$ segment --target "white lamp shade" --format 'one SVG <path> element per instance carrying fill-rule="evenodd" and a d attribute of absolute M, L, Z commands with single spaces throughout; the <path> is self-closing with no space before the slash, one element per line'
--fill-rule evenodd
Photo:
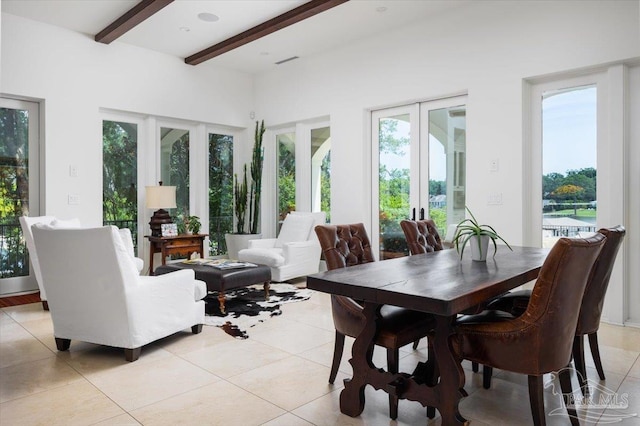
<path fill-rule="evenodd" d="M 146 207 L 150 209 L 161 209 L 176 208 L 176 186 L 164 186 L 146 186 Z"/>

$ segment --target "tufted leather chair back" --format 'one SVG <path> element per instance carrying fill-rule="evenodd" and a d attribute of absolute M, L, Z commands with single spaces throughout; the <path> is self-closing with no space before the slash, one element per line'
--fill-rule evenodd
<path fill-rule="evenodd" d="M 598 234 L 586 239 L 576 239 L 562 238 L 552 248 L 543 265 L 531 295 L 530 301 L 524 314 L 512 320 L 497 323 L 462 325 L 458 328 L 459 349 L 463 358 L 498 368 L 529 375 L 539 375 L 564 368 L 569 362 L 582 298 L 594 264 L 606 240 L 603 234 Z"/>
<path fill-rule="evenodd" d="M 428 219 L 426 220 L 413 221 L 411 220 L 403 220 L 400 224 L 405 236 L 406 241 L 410 252 L 413 255 L 443 250 L 443 245 L 439 234 L 433 220 Z"/>
<path fill-rule="evenodd" d="M 594 267 L 591 277 L 587 285 L 583 299 L 576 332 L 577 336 L 594 333 L 598 330 L 603 306 L 604 298 L 606 293 L 617 254 L 626 233 L 625 228 L 621 225 L 611 228 L 604 228 L 597 231 L 606 236 L 607 240 Z"/>
<path fill-rule="evenodd" d="M 320 225 L 315 228 L 326 262 L 328 270 L 332 270 L 375 261 L 369 238 L 363 223 L 357 223 L 346 225 Z"/>
<path fill-rule="evenodd" d="M 318 237 L 327 266 L 328 270 L 332 270 L 375 261 L 369 238 L 363 223 L 345 225 L 319 225 L 314 228 Z M 331 295 L 332 313 L 335 327 L 338 332 L 351 337 L 356 337 L 365 325 L 365 318 L 362 312 L 363 307 L 353 299 L 343 296 Z"/>

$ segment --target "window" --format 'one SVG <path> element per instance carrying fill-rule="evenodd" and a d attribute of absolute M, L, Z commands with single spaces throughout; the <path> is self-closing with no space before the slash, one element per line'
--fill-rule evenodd
<path fill-rule="evenodd" d="M 295 177 L 296 173 L 295 140 L 295 132 L 281 133 L 276 135 L 277 159 L 277 164 L 278 168 L 277 173 L 277 199 L 278 213 L 276 230 L 279 231 L 281 223 L 289 212 L 296 210 L 296 181 Z"/>
<path fill-rule="evenodd" d="M 37 289 L 37 284 L 34 277 L 30 275 L 28 251 L 24 243 L 18 218 L 23 215 L 32 216 L 40 216 L 39 201 L 39 164 L 38 149 L 39 129 L 38 104 L 30 102 L 1 98 L 0 103 L 0 294 L 4 294 Z"/>
<path fill-rule="evenodd" d="M 331 200 L 331 146 L 330 127 L 323 127 L 311 129 L 311 211 L 322 211 L 326 213 L 326 221 L 330 224 Z"/>
<path fill-rule="evenodd" d="M 136 249 L 138 234 L 137 230 L 138 216 L 137 181 L 138 177 L 137 167 L 138 133 L 138 126 L 134 123 L 107 120 L 103 120 L 103 225 L 114 225 L 120 228 L 130 228 Z"/>
<path fill-rule="evenodd" d="M 233 135 L 209 133 L 209 186 L 208 190 L 209 210 L 209 256 L 225 255 L 227 251 L 225 239 L 225 233 L 233 232 L 233 207 L 234 203 L 233 194 Z"/>
<path fill-rule="evenodd" d="M 169 211 L 174 220 L 177 215 L 189 215 L 190 210 L 189 193 L 190 182 L 189 181 L 189 139 L 190 135 L 188 130 L 172 128 L 161 127 L 160 130 L 161 139 L 160 144 L 161 153 L 160 158 L 161 170 L 160 174 L 163 185 L 172 186 L 176 186 L 176 211 Z"/>

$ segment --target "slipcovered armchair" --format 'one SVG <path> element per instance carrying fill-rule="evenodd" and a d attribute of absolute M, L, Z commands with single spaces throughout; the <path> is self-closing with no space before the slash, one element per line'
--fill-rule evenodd
<path fill-rule="evenodd" d="M 287 281 L 291 279 L 316 273 L 319 271 L 321 248 L 314 231 L 314 227 L 325 223 L 326 217 L 325 212 L 291 212 L 285 217 L 279 234 L 277 238 L 250 240 L 247 249 L 240 250 L 238 254 L 238 260 L 266 265 L 271 268 L 271 280 L 277 282 Z"/>
<path fill-rule="evenodd" d="M 159 276 L 140 276 L 117 228 L 113 226 L 95 228 L 53 229 L 47 225 L 34 225 L 32 229 L 36 252 L 40 263 L 42 283 L 47 292 L 57 349 L 61 351 L 68 350 L 71 339 L 120 348 L 124 348 L 126 361 L 138 360 L 142 346 L 190 327 L 195 335 L 201 331 L 205 313 L 205 304 L 201 299 L 206 296 L 206 284 L 195 279 L 193 270 L 182 270 Z"/>
<path fill-rule="evenodd" d="M 39 260 L 35 250 L 33 236 L 31 226 L 38 224 L 43 224 L 55 229 L 81 228 L 80 222 L 77 218 L 66 220 L 60 220 L 53 216 L 37 216 L 31 217 L 22 215 L 19 219 L 24 239 L 28 250 L 32 268 L 40 293 L 40 297 L 44 310 L 49 310 L 46 293 L 42 285 L 42 277 Z M 145 265 L 143 259 L 135 257 L 132 236 L 129 228 L 117 229 L 129 254 L 133 258 L 136 268 L 140 273 Z"/>

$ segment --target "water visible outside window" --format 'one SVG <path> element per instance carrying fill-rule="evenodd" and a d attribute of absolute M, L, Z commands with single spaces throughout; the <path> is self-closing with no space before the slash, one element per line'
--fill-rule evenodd
<path fill-rule="evenodd" d="M 596 230 L 597 198 L 596 200 L 597 121 L 596 106 L 597 94 L 595 86 L 585 86 L 544 93 L 542 101 L 543 168 L 542 194 L 543 198 L 543 247 L 551 247 L 560 237 L 567 236 L 585 235 Z"/>

